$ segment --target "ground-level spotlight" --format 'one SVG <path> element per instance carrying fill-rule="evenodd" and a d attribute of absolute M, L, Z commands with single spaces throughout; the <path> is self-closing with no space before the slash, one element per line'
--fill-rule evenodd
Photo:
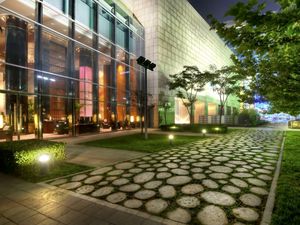
<path fill-rule="evenodd" d="M 38 161 L 42 163 L 46 163 L 50 160 L 50 156 L 47 154 L 43 154 L 38 157 Z"/>
<path fill-rule="evenodd" d="M 204 137 L 206 135 L 207 131 L 206 129 L 202 129 L 202 131 L 201 131 Z"/>
<path fill-rule="evenodd" d="M 219 129 L 221 128 L 217 127 L 214 129 L 218 132 L 221 130 Z"/>
<path fill-rule="evenodd" d="M 175 136 L 171 134 L 168 136 L 169 142 L 171 144 L 173 144 L 174 137 Z"/>
<path fill-rule="evenodd" d="M 40 162 L 40 171 L 41 175 L 44 175 L 48 173 L 49 167 L 50 155 L 46 154 L 43 154 L 38 157 L 38 161 Z"/>

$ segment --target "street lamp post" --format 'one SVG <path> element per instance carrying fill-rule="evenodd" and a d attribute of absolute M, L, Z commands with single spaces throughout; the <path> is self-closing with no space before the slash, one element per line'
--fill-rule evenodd
<path fill-rule="evenodd" d="M 147 94 L 148 96 L 147 89 L 147 71 L 148 69 L 152 71 L 153 71 L 156 66 L 156 64 L 151 62 L 151 61 L 142 56 L 141 56 L 137 59 L 137 63 L 143 67 L 145 68 L 145 72 L 144 89 L 144 121 L 145 135 L 145 139 L 148 139 L 148 134 L 147 130 L 148 126 L 148 106 L 147 108 L 148 101 Z"/>

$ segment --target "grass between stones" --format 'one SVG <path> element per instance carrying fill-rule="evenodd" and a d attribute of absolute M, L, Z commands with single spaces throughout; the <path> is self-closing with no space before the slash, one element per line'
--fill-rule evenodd
<path fill-rule="evenodd" d="M 295 225 L 300 225 L 300 216 L 299 212 L 300 204 L 300 132 L 294 131 L 288 131 L 286 137 L 281 170 L 277 186 L 276 194 L 276 198 L 275 205 L 272 217 L 272 225 L 280 225 L 284 224 Z"/>
<path fill-rule="evenodd" d="M 63 162 L 61 163 L 59 163 L 52 168 L 50 168 L 48 172 L 45 174 L 41 174 L 37 176 L 33 175 L 22 176 L 23 179 L 32 182 L 40 182 L 53 179 L 60 177 L 85 171 L 94 168 L 92 167 L 91 167 L 75 164 Z"/>
<path fill-rule="evenodd" d="M 145 140 L 143 134 L 134 134 L 132 135 L 124 136 L 120 137 L 116 137 L 102 140 L 98 140 L 89 142 L 81 143 L 83 145 L 98 147 L 129 150 L 134 151 L 146 152 L 150 153 L 157 152 L 170 148 L 182 145 L 201 140 L 204 138 L 197 136 L 192 136 L 174 135 L 174 139 L 171 144 L 168 138 L 168 135 L 156 134 L 148 134 L 148 140 Z"/>

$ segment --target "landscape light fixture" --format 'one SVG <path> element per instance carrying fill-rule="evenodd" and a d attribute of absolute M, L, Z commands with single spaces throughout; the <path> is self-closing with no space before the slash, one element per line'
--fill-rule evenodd
<path fill-rule="evenodd" d="M 204 137 L 207 132 L 207 130 L 206 129 L 202 129 L 202 131 L 201 131 L 203 135 Z"/>
<path fill-rule="evenodd" d="M 43 154 L 38 157 L 38 161 L 42 163 L 46 163 L 50 160 L 50 156 L 47 154 Z"/>
<path fill-rule="evenodd" d="M 148 102 L 147 95 L 148 97 L 147 88 L 147 71 L 148 69 L 152 71 L 153 71 L 156 66 L 156 64 L 151 62 L 151 61 L 142 56 L 140 56 L 137 60 L 138 65 L 139 65 L 145 68 L 144 88 L 144 119 L 145 135 L 145 139 L 148 139 L 148 135 L 147 131 L 148 125 L 148 108 L 147 106 Z"/>
<path fill-rule="evenodd" d="M 173 144 L 174 136 L 175 135 L 170 134 L 168 137 L 170 144 Z"/>

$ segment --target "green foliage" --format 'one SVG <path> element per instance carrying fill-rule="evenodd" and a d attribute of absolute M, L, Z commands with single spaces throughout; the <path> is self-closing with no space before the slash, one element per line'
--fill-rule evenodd
<path fill-rule="evenodd" d="M 146 152 L 150 153 L 162 151 L 172 147 L 178 146 L 201 140 L 203 137 L 195 136 L 190 136 L 176 135 L 171 145 L 168 138 L 168 135 L 156 134 L 149 134 L 146 141 L 143 134 L 134 134 L 132 135 L 124 136 L 111 138 L 107 139 L 99 140 L 83 143 L 81 144 L 90 146 L 110 148 L 115 149 L 121 149 L 133 151 Z"/>
<path fill-rule="evenodd" d="M 214 91 L 218 94 L 220 103 L 219 118 L 219 124 L 221 124 L 221 120 L 222 116 L 224 113 L 224 108 L 227 102 L 229 96 L 233 94 L 238 94 L 240 91 L 240 85 L 241 79 L 244 79 L 240 75 L 236 73 L 235 68 L 234 66 L 225 66 L 220 69 L 216 69 L 216 67 L 211 65 L 210 67 L 211 71 L 206 71 L 206 75 L 210 78 L 210 82 L 212 86 Z"/>
<path fill-rule="evenodd" d="M 296 132 L 287 132 L 287 136 L 285 142 L 283 156 L 281 170 L 276 190 L 276 196 L 274 210 L 272 216 L 272 225 L 280 225 L 284 224 L 293 225 L 300 225 L 300 216 L 299 212 L 300 204 L 300 132 L 294 131 Z"/>
<path fill-rule="evenodd" d="M 239 113 L 238 118 L 238 123 L 239 125 L 248 126 L 256 126 L 264 124 L 264 123 L 265 122 L 260 120 L 260 116 L 258 112 L 254 109 L 245 109 Z"/>
<path fill-rule="evenodd" d="M 300 71 L 299 67 L 300 55 L 300 4 L 299 0 L 278 0 L 276 1 L 281 7 L 278 12 L 264 12 L 265 3 L 260 4 L 257 0 L 251 0 L 246 3 L 240 2 L 229 9 L 226 15 L 233 17 L 232 25 L 228 25 L 220 22 L 212 18 L 212 26 L 217 32 L 229 45 L 233 47 L 236 55 L 232 57 L 237 72 L 250 82 L 244 92 L 248 95 L 258 93 L 263 96 L 272 103 L 273 108 L 279 111 L 295 114 L 300 114 Z"/>
<path fill-rule="evenodd" d="M 158 106 L 161 107 L 163 109 L 164 119 L 164 123 L 167 124 L 167 113 L 168 111 L 171 107 L 171 103 L 168 96 L 165 94 L 166 93 L 162 91 L 159 93 L 158 100 L 159 101 Z"/>
<path fill-rule="evenodd" d="M 49 165 L 53 165 L 55 162 L 60 161 L 65 159 L 65 145 L 66 144 L 62 143 L 40 140 L 23 140 L 25 141 L 6 142 L 0 143 L 0 169 L 5 172 L 16 173 L 20 175 L 33 174 L 39 173 L 40 169 L 40 165 L 38 161 L 38 157 L 43 154 L 46 154 L 50 156 L 50 160 Z"/>
<path fill-rule="evenodd" d="M 184 66 L 184 70 L 178 74 L 170 75 L 169 85 L 169 89 L 172 90 L 176 90 L 176 96 L 181 99 L 185 107 L 186 107 L 190 117 L 190 123 L 193 124 L 194 122 L 194 105 L 197 100 L 197 97 L 198 93 L 205 89 L 204 88 L 204 87 L 208 82 L 210 78 L 205 72 L 201 72 L 196 66 Z"/>
<path fill-rule="evenodd" d="M 161 125 L 160 128 L 162 131 L 179 132 L 187 132 L 202 133 L 202 131 L 204 128 L 207 132 L 208 133 L 216 133 L 214 134 L 221 133 L 227 133 L 228 129 L 226 125 L 206 124 L 173 124 L 169 125 Z"/>

